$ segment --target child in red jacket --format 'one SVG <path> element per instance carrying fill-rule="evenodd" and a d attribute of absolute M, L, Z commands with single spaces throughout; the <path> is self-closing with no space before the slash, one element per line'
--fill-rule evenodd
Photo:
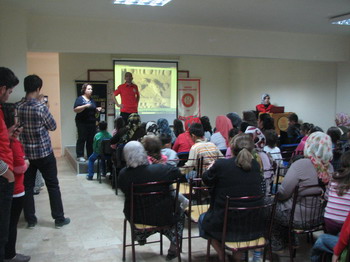
<path fill-rule="evenodd" d="M 17 226 L 21 212 L 22 212 L 24 200 L 25 191 L 23 183 L 24 177 L 24 173 L 27 169 L 28 165 L 25 160 L 25 157 L 23 147 L 21 143 L 17 138 L 23 128 L 17 123 L 14 128 L 9 128 L 8 123 L 11 123 L 10 126 L 13 126 L 11 121 L 6 121 L 15 117 L 10 113 L 4 115 L 6 124 L 9 131 L 10 145 L 13 155 L 13 171 L 15 178 L 13 197 L 11 209 L 9 229 L 9 234 L 8 241 L 5 247 L 5 262 L 17 261 L 26 262 L 32 258 L 30 256 L 26 256 L 22 254 L 16 253 Z"/>

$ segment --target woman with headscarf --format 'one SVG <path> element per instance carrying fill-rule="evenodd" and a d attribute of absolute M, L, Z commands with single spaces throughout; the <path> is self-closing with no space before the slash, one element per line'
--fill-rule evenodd
<path fill-rule="evenodd" d="M 211 137 L 211 142 L 213 143 L 217 146 L 219 150 L 226 150 L 229 145 L 229 137 L 228 135 L 230 130 L 233 128 L 230 119 L 223 115 L 221 115 L 216 117 L 216 125 L 215 132 Z"/>
<path fill-rule="evenodd" d="M 178 136 L 174 144 L 172 149 L 178 153 L 183 152 L 189 152 L 191 148 L 194 143 L 191 136 L 189 132 L 189 128 L 192 123 L 201 123 L 200 118 L 190 118 L 185 121 L 185 129 L 186 131 Z"/>
<path fill-rule="evenodd" d="M 126 218 L 130 220 L 130 209 L 131 199 L 130 190 L 133 184 L 141 184 L 150 182 L 167 181 L 171 181 L 179 178 L 182 176 L 179 169 L 170 165 L 158 164 L 154 164 L 150 165 L 148 160 L 146 151 L 140 142 L 136 141 L 131 141 L 125 145 L 123 152 L 126 162 L 126 167 L 121 170 L 118 179 L 118 185 L 125 195 L 124 212 Z M 184 226 L 184 213 L 180 212 L 174 215 L 172 208 L 174 204 L 174 196 L 170 194 L 168 196 L 164 196 L 161 201 L 158 197 L 157 200 L 157 204 L 152 206 L 147 210 L 147 214 L 152 214 L 152 216 L 145 216 L 140 212 L 134 212 L 134 222 L 144 224 L 161 226 L 171 223 L 176 219 L 176 228 L 175 227 L 170 230 L 162 230 L 162 232 L 171 242 L 166 260 L 170 260 L 176 257 L 176 229 L 180 238 L 181 238 Z M 147 231 L 144 232 L 136 231 L 136 240 L 141 244 L 145 244 L 148 237 L 158 231 Z M 155 190 L 159 191 L 163 187 L 170 187 L 166 185 L 159 186 L 158 185 L 153 188 L 148 188 L 150 191 Z"/>
<path fill-rule="evenodd" d="M 172 139 L 172 143 L 174 143 L 176 139 L 176 137 L 174 133 L 169 126 L 168 120 L 163 118 L 159 118 L 161 119 L 158 119 L 157 123 L 159 130 L 159 134 L 166 134 L 170 135 Z"/>
<path fill-rule="evenodd" d="M 265 182 L 265 186 L 266 194 L 270 194 L 270 185 L 272 181 L 274 173 L 273 170 L 273 161 L 263 150 L 266 144 L 266 139 L 264 135 L 260 129 L 256 127 L 252 126 L 248 126 L 245 132 L 246 134 L 250 134 L 252 137 L 255 144 L 255 148 L 256 158 L 259 163 L 260 164 L 263 175 Z"/>
<path fill-rule="evenodd" d="M 264 93 L 261 97 L 261 104 L 258 104 L 256 107 L 256 111 L 259 113 L 271 113 L 271 108 L 275 107 L 271 104 L 270 103 L 270 95 L 266 93 Z"/>
<path fill-rule="evenodd" d="M 335 122 L 337 126 L 338 127 L 340 128 L 342 132 L 341 139 L 342 141 L 346 141 L 347 139 L 347 133 L 349 132 L 350 126 L 350 118 L 348 114 L 344 113 L 337 113 L 336 116 Z"/>
<path fill-rule="evenodd" d="M 157 126 L 156 122 L 152 121 L 148 121 L 150 122 L 147 122 L 146 127 L 146 134 L 149 135 L 153 135 L 157 136 L 159 133 L 158 128 L 158 124 Z"/>
<path fill-rule="evenodd" d="M 281 250 L 286 246 L 288 222 L 293 201 L 293 193 L 296 186 L 299 186 L 299 190 L 303 192 L 303 194 L 314 193 L 320 193 L 328 183 L 333 172 L 333 168 L 330 162 L 332 158 L 332 145 L 331 138 L 326 134 L 322 132 L 313 132 L 308 138 L 305 143 L 304 154 L 305 158 L 295 161 L 288 170 L 281 185 L 278 190 L 278 200 L 272 238 L 272 248 L 275 250 Z M 294 222 L 298 223 L 301 219 L 298 205 L 295 210 Z M 306 186 L 317 185 L 317 183 L 321 187 L 314 189 L 316 188 L 305 189 Z"/>
<path fill-rule="evenodd" d="M 233 127 L 240 129 L 240 128 L 242 121 L 241 117 L 235 112 L 231 112 L 226 115 L 231 121 Z"/>
<path fill-rule="evenodd" d="M 128 120 L 126 126 L 119 130 L 111 139 L 111 144 L 125 144 L 130 141 L 135 140 L 139 140 L 146 134 L 144 128 L 142 128 L 142 125 L 140 117 L 137 113 L 133 113 L 129 115 Z"/>
<path fill-rule="evenodd" d="M 213 133 L 210 121 L 208 117 L 206 116 L 204 116 L 200 118 L 200 120 L 202 124 L 204 131 L 204 137 L 208 140 L 206 141 L 210 141 L 212 133 Z"/>

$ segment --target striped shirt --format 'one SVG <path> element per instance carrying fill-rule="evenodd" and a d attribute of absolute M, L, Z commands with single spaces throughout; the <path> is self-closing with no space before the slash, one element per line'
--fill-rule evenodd
<path fill-rule="evenodd" d="M 337 183 L 335 182 L 330 182 L 327 192 L 328 198 L 327 207 L 326 205 L 325 213 L 324 217 L 330 219 L 342 222 L 344 222 L 350 210 L 350 190 L 346 191 L 341 197 L 337 193 L 337 188 L 336 190 Z"/>
<path fill-rule="evenodd" d="M 17 103 L 17 111 L 20 123 L 23 123 L 23 131 L 20 137 L 22 142 L 24 146 L 25 152 L 26 157 L 31 160 L 43 158 L 47 156 L 53 152 L 49 131 L 54 131 L 56 128 L 56 123 L 48 108 L 45 104 L 41 102 L 36 99 L 23 99 Z"/>
<path fill-rule="evenodd" d="M 203 166 L 207 167 L 208 166 L 214 161 L 223 156 L 221 152 L 215 144 L 211 142 L 207 142 L 204 138 L 204 140 L 198 139 L 195 144 L 191 147 L 189 154 L 188 160 L 183 167 L 184 168 L 195 167 L 196 169 L 197 161 L 199 158 L 203 157 L 203 162 L 204 160 Z"/>

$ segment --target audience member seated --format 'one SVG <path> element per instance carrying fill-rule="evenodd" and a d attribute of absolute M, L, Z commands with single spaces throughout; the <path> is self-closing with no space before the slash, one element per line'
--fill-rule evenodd
<path fill-rule="evenodd" d="M 178 157 L 176 151 L 175 151 L 171 149 L 171 139 L 170 135 L 166 134 L 161 134 L 159 137 L 160 140 L 162 145 L 161 154 L 166 156 L 168 161 L 167 162 L 167 163 L 176 167 L 178 163 Z"/>
<path fill-rule="evenodd" d="M 271 113 L 271 108 L 275 107 L 270 103 L 270 95 L 266 93 L 262 95 L 261 100 L 261 104 L 256 105 L 256 111 L 259 113 Z"/>
<path fill-rule="evenodd" d="M 350 238 L 350 213 L 348 213 L 347 217 L 343 225 L 339 236 L 336 236 L 328 234 L 322 234 L 317 240 L 314 245 L 312 249 L 311 256 L 311 262 L 318 262 L 322 260 L 322 255 L 324 252 L 332 254 L 333 252 L 332 262 L 346 262 L 347 249 L 346 249 L 349 244 Z"/>
<path fill-rule="evenodd" d="M 184 129 L 182 121 L 178 119 L 174 119 L 173 124 L 173 128 L 175 136 L 177 137 L 181 134 L 185 132 Z"/>
<path fill-rule="evenodd" d="M 248 126 L 253 126 L 257 127 L 257 118 L 255 112 L 251 111 L 243 111 L 243 123 L 242 121 L 241 126 L 244 122 L 248 123 Z M 244 132 L 243 130 L 242 132 Z"/>
<path fill-rule="evenodd" d="M 127 125 L 123 128 L 119 130 L 118 131 L 111 139 L 111 144 L 125 144 L 130 141 L 140 140 L 145 134 L 145 129 L 142 127 L 141 122 L 140 116 L 136 113 L 131 113 L 128 118 Z"/>
<path fill-rule="evenodd" d="M 341 141 L 340 140 L 341 136 L 341 132 L 340 128 L 336 127 L 331 127 L 327 130 L 327 134 L 331 137 L 332 142 L 333 158 L 331 162 L 335 171 L 337 171 L 340 166 L 340 158 L 343 152 L 343 145 Z"/>
<path fill-rule="evenodd" d="M 332 148 L 331 140 L 329 136 L 321 132 L 315 132 L 310 135 L 305 144 L 304 153 L 305 158 L 298 160 L 291 165 L 281 185 L 278 189 L 278 203 L 277 203 L 275 219 L 272 235 L 272 247 L 275 251 L 282 250 L 286 246 L 288 223 L 293 200 L 293 193 L 296 186 L 299 186 L 301 192 L 308 193 L 302 187 L 320 184 L 320 189 L 317 193 L 323 190 L 324 185 L 328 184 L 333 168 L 330 162 L 332 155 L 331 146 Z M 295 214 L 295 221 L 301 221 L 297 206 Z M 309 189 L 310 193 L 314 192 L 314 189 Z"/>
<path fill-rule="evenodd" d="M 204 135 L 208 142 L 209 141 L 211 140 L 211 137 L 213 133 L 211 124 L 209 118 L 206 116 L 204 116 L 200 118 L 201 123 L 203 126 L 204 131 Z"/>
<path fill-rule="evenodd" d="M 118 131 L 118 130 L 122 129 L 125 125 L 125 123 L 122 117 L 120 116 L 119 116 L 115 118 L 114 121 L 114 128 L 112 132 L 112 136 L 114 136 Z"/>
<path fill-rule="evenodd" d="M 159 132 L 157 124 L 153 121 L 148 121 L 150 122 L 147 122 L 145 130 L 146 130 L 146 135 L 158 135 L 159 133 Z"/>
<path fill-rule="evenodd" d="M 258 128 L 263 132 L 265 132 L 267 130 L 275 130 L 274 121 L 274 119 L 267 113 L 263 113 L 259 115 L 258 122 Z"/>
<path fill-rule="evenodd" d="M 186 173 L 186 179 L 194 178 L 198 176 L 198 170 L 192 170 L 197 164 L 197 160 L 203 157 L 203 171 L 214 161 L 223 156 L 221 152 L 214 143 L 206 141 L 204 137 L 204 132 L 202 124 L 196 123 L 191 125 L 189 132 L 194 143 L 189 152 L 189 157 L 187 161 L 182 168 L 183 172 Z"/>
<path fill-rule="evenodd" d="M 177 179 L 182 176 L 179 169 L 169 165 L 155 164 L 150 165 L 144 148 L 140 142 L 136 141 L 131 141 L 124 146 L 124 154 L 126 162 L 126 168 L 122 169 L 119 175 L 119 186 L 125 195 L 124 212 L 126 218 L 130 220 L 130 206 L 131 200 L 130 191 L 132 184 L 141 184 L 150 182 L 165 181 L 169 181 Z M 174 200 L 172 194 L 164 198 L 163 201 L 159 201 L 158 205 L 148 212 L 153 214 L 151 219 L 157 217 L 157 221 L 137 221 L 144 216 L 135 211 L 134 220 L 137 223 L 141 223 L 151 225 L 165 225 L 173 221 L 174 215 L 172 212 L 172 208 Z M 168 251 L 167 260 L 169 260 L 176 257 L 176 239 L 175 230 L 177 230 L 180 238 L 181 238 L 184 226 L 184 213 L 182 212 L 175 214 L 177 221 L 177 226 L 171 230 L 163 230 L 162 233 L 169 239 L 171 243 Z M 158 232 L 152 231 L 143 232 L 137 231 L 136 236 L 137 241 L 141 244 L 146 243 L 146 239 L 151 235 Z M 159 185 L 155 189 L 159 190 Z"/>
<path fill-rule="evenodd" d="M 225 157 L 227 158 L 231 158 L 232 156 L 231 147 L 233 140 L 234 137 L 240 133 L 239 131 L 240 131 L 237 127 L 233 127 L 229 132 L 228 137 L 229 135 L 229 145 L 226 151 Z"/>
<path fill-rule="evenodd" d="M 300 141 L 301 136 L 300 129 L 300 125 L 298 122 L 298 118 L 297 114 L 293 113 L 290 116 L 289 114 L 288 120 L 289 120 L 287 132 L 288 139 L 287 143 L 282 143 L 285 144 L 292 144 L 299 143 Z"/>
<path fill-rule="evenodd" d="M 220 159 L 214 162 L 210 168 L 204 173 L 202 178 L 204 183 L 209 186 L 214 187 L 211 191 L 211 203 L 208 211 L 200 216 L 199 223 L 200 236 L 205 238 L 209 237 L 219 241 L 222 236 L 224 214 L 226 197 L 258 196 L 263 195 L 262 186 L 262 177 L 260 173 L 260 167 L 257 161 L 253 159 L 252 152 L 254 148 L 254 144 L 250 135 L 244 134 L 239 134 L 234 139 L 231 148 L 233 154 L 233 158 L 227 159 Z M 230 229 L 232 225 L 228 224 L 229 228 L 226 238 L 227 241 L 240 241 L 253 239 L 255 237 L 244 235 L 244 230 L 242 230 L 242 235 L 230 234 Z M 259 200 L 246 202 L 246 206 L 253 206 L 263 204 L 263 199 L 257 199 Z M 213 247 L 218 246 L 218 242 L 213 241 Z M 242 206 L 242 200 L 236 206 Z"/>
<path fill-rule="evenodd" d="M 253 126 L 249 126 L 246 130 L 245 134 L 250 134 L 252 137 L 255 144 L 255 156 L 260 165 L 262 170 L 265 183 L 265 189 L 266 194 L 270 194 L 270 185 L 272 181 L 274 173 L 273 170 L 273 162 L 271 158 L 263 151 L 263 149 L 266 143 L 266 140 L 264 135 L 261 131 L 261 130 Z"/>
<path fill-rule="evenodd" d="M 333 178 L 329 183 L 326 195 L 327 200 L 328 200 L 325 212 L 325 231 L 330 234 L 335 235 L 339 233 L 344 222 L 350 210 L 350 152 L 345 152 L 341 158 L 341 166 L 337 172 L 333 174 Z"/>
<path fill-rule="evenodd" d="M 233 113 L 229 113 L 226 115 L 231 121 L 233 128 L 238 128 L 239 130 L 242 122 L 242 121 L 241 117 L 235 112 L 231 112 Z"/>
<path fill-rule="evenodd" d="M 186 132 L 183 133 L 178 136 L 174 144 L 172 149 L 178 153 L 183 152 L 189 152 L 191 148 L 194 143 L 190 134 L 189 131 L 188 131 L 191 124 L 192 123 L 201 123 L 200 119 L 198 118 L 191 118 L 185 121 L 185 126 Z"/>
<path fill-rule="evenodd" d="M 93 180 L 94 172 L 94 164 L 97 158 L 101 155 L 102 151 L 101 147 L 102 141 L 106 139 L 110 139 L 111 137 L 107 130 L 107 124 L 104 120 L 99 123 L 99 132 L 94 136 L 93 143 L 93 152 L 90 156 L 88 160 L 88 174 L 86 177 L 87 180 Z M 106 170 L 105 161 L 101 161 L 101 166 L 102 174 L 105 174 Z"/>
<path fill-rule="evenodd" d="M 211 136 L 211 140 L 210 141 L 216 145 L 220 150 L 226 150 L 229 144 L 228 133 L 230 132 L 228 131 L 232 129 L 232 124 L 230 120 L 230 119 L 223 115 L 216 117 L 216 124 L 215 133 Z"/>
<path fill-rule="evenodd" d="M 307 123 L 303 123 L 301 126 L 300 132 L 302 137 L 303 137 L 294 152 L 294 155 L 302 155 L 304 150 L 305 143 L 307 139 L 311 133 L 312 128 L 314 127 L 313 124 Z"/>
<path fill-rule="evenodd" d="M 275 130 L 266 130 L 264 134 L 266 139 L 266 144 L 263 149 L 264 151 L 265 152 L 270 154 L 270 155 L 278 166 L 282 166 L 283 164 L 283 162 L 281 152 L 279 148 L 277 146 L 278 136 Z"/>
<path fill-rule="evenodd" d="M 349 132 L 350 126 L 350 118 L 348 114 L 344 113 L 337 113 L 336 116 L 335 122 L 338 128 L 339 127 L 341 129 L 342 133 L 341 139 L 342 141 L 346 141 L 347 139 L 347 133 Z"/>
<path fill-rule="evenodd" d="M 171 129 L 169 125 L 168 120 L 163 118 L 159 118 L 161 119 L 158 119 L 157 123 L 159 130 L 159 134 L 169 134 L 171 136 L 172 140 L 172 145 L 175 142 L 176 138 L 175 134 L 174 133 Z"/>

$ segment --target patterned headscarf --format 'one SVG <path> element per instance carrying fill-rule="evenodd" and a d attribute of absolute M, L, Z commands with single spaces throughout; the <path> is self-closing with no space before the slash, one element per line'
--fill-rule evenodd
<path fill-rule="evenodd" d="M 226 144 L 228 147 L 229 143 L 229 139 L 228 135 L 229 131 L 233 128 L 232 125 L 231 120 L 225 116 L 223 115 L 221 115 L 216 117 L 216 129 L 215 133 L 220 132 L 223 137 L 225 138 Z"/>
<path fill-rule="evenodd" d="M 268 93 L 264 93 L 263 95 L 262 93 L 261 99 L 261 103 L 264 104 L 264 101 L 267 96 L 269 96 L 271 99 L 271 97 Z"/>
<path fill-rule="evenodd" d="M 141 121 L 140 117 L 137 113 L 133 113 L 129 115 L 127 122 L 126 129 L 127 129 L 126 134 L 122 137 L 121 142 L 122 143 L 126 143 L 130 141 L 136 131 L 141 125 Z"/>
<path fill-rule="evenodd" d="M 148 123 L 147 121 L 146 127 L 146 131 L 147 135 L 154 134 L 152 135 L 157 135 L 158 133 L 158 128 L 157 124 L 153 121 L 149 121 Z"/>
<path fill-rule="evenodd" d="M 185 131 L 188 131 L 190 126 L 191 126 L 191 124 L 195 123 L 199 123 L 201 124 L 200 118 L 196 117 L 194 117 L 187 119 L 185 122 Z"/>
<path fill-rule="evenodd" d="M 266 139 L 264 135 L 260 129 L 256 127 L 252 126 L 248 126 L 245 132 L 247 134 L 253 134 L 253 139 L 255 144 L 255 148 L 259 150 L 263 150 L 264 147 L 266 143 Z"/>
<path fill-rule="evenodd" d="M 330 179 L 330 175 L 328 171 L 329 164 L 333 157 L 332 149 L 332 145 L 331 138 L 326 134 L 322 132 L 315 132 L 310 135 L 306 141 L 304 149 L 304 156 L 310 158 L 315 168 L 319 178 L 323 183 L 327 184 Z"/>
<path fill-rule="evenodd" d="M 350 128 L 350 118 L 348 114 L 344 113 L 338 113 L 337 112 L 335 121 L 337 126 L 344 126 Z"/>
<path fill-rule="evenodd" d="M 157 124 L 159 128 L 159 133 L 162 134 L 166 134 L 171 135 L 172 131 L 169 126 L 169 124 L 167 120 L 168 119 L 161 118 L 159 120 L 158 118 Z"/>
<path fill-rule="evenodd" d="M 240 128 L 242 121 L 241 117 L 235 112 L 231 112 L 233 113 L 228 113 L 226 116 L 231 120 L 232 124 L 233 127 Z"/>

